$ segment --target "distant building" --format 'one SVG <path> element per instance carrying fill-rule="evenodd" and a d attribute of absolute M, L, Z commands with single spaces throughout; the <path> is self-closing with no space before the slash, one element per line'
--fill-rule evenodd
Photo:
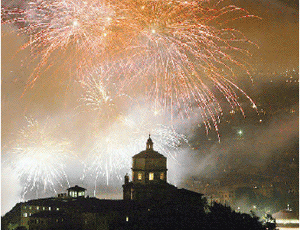
<path fill-rule="evenodd" d="M 236 198 L 235 187 L 233 186 L 227 186 L 221 185 L 219 180 L 215 180 L 202 178 L 198 178 L 194 177 L 194 178 L 187 179 L 185 182 L 185 186 L 187 187 L 191 187 L 193 191 L 197 192 L 201 191 L 203 193 L 207 200 L 210 205 L 214 202 L 220 203 L 224 205 L 230 206 L 234 206 Z"/>
<path fill-rule="evenodd" d="M 211 202 L 215 202 L 223 204 L 228 206 L 232 206 L 236 197 L 235 192 L 235 190 L 227 187 L 228 188 L 224 187 L 216 189 L 214 191 L 210 191 L 210 195 L 206 195 L 208 198 L 208 200 L 211 204 Z"/>
<path fill-rule="evenodd" d="M 279 212 L 273 214 L 272 216 L 276 221 L 276 225 L 278 230 L 299 230 L 299 216 L 292 210 L 288 207 L 287 209 L 279 211 Z"/>

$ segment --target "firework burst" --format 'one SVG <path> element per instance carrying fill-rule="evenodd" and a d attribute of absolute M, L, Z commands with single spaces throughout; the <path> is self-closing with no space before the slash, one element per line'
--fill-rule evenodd
<path fill-rule="evenodd" d="M 20 180 L 24 184 L 22 194 L 23 198 L 29 191 L 43 189 L 44 191 L 49 190 L 56 192 L 56 185 L 63 186 L 66 182 L 68 186 L 69 184 L 65 169 L 65 165 L 66 161 L 71 159 L 72 156 L 70 148 L 70 143 L 53 137 L 54 133 L 53 133 L 47 123 L 44 125 L 39 124 L 36 119 L 27 118 L 28 125 L 18 132 L 16 143 L 7 156 L 5 162 L 8 162 L 19 176 Z"/>
<path fill-rule="evenodd" d="M 108 79 L 110 77 L 105 75 L 107 72 L 100 68 L 97 68 L 95 71 L 91 72 L 89 76 L 83 81 L 79 82 L 82 88 L 82 92 L 80 97 L 78 100 L 78 104 L 79 104 L 76 108 L 79 113 L 85 113 L 93 117 L 90 123 L 98 131 L 100 126 L 102 129 L 108 129 L 118 118 L 122 114 L 124 110 L 133 105 L 134 99 L 127 95 L 119 92 L 115 85 L 110 83 Z"/>
<path fill-rule="evenodd" d="M 39 61 L 28 83 L 33 84 L 39 77 L 41 72 L 45 71 L 54 66 L 65 67 L 63 70 L 74 69 L 74 74 L 79 74 L 81 70 L 87 69 L 95 64 L 107 59 L 112 50 L 122 44 L 122 36 L 117 34 L 122 34 L 118 29 L 124 20 L 117 15 L 119 4 L 111 4 L 115 1 L 109 1 L 89 0 L 85 1 L 77 0 L 48 0 L 44 1 L 30 1 L 25 9 L 16 9 L 10 10 L 6 9 L 2 9 L 4 16 L 3 23 L 9 23 L 16 22 L 20 24 L 19 34 L 24 34 L 29 36 L 29 41 L 20 49 L 30 48 L 32 60 L 38 59 Z"/>
<path fill-rule="evenodd" d="M 239 107 L 243 111 L 238 101 L 237 92 L 244 94 L 254 105 L 252 100 L 234 82 L 236 69 L 248 72 L 249 65 L 244 56 L 250 56 L 250 52 L 245 48 L 247 44 L 252 44 L 242 33 L 234 29 L 221 27 L 227 22 L 246 17 L 254 17 L 244 10 L 231 5 L 222 7 L 218 4 L 214 5 L 209 1 L 127 1 L 132 9 L 128 14 L 131 30 L 136 32 L 131 39 L 131 43 L 126 49 L 124 57 L 118 60 L 125 74 L 116 80 L 121 83 L 119 87 L 129 93 L 133 88 L 138 88 L 159 105 L 171 110 L 171 114 L 180 112 L 181 116 L 185 117 L 190 115 L 194 108 L 199 107 L 205 125 L 210 129 L 210 119 L 217 130 L 218 118 L 222 112 L 222 108 L 214 90 L 220 91 L 232 108 Z"/>
<path fill-rule="evenodd" d="M 253 44 L 239 31 L 233 28 L 226 27 L 227 23 L 244 18 L 254 17 L 245 10 L 232 5 L 226 5 L 226 1 L 192 0 L 185 1 L 177 0 L 123 0 L 119 1 L 109 0 L 102 1 L 98 0 L 47 0 L 45 1 L 30 1 L 26 9 L 18 13 L 17 22 L 23 22 L 24 26 L 20 28 L 20 33 L 29 34 L 30 40 L 22 48 L 30 47 L 34 56 L 41 58 L 34 75 L 30 82 L 34 83 L 43 67 L 48 67 L 60 63 L 75 71 L 84 69 L 88 72 L 94 66 L 105 66 L 106 75 L 110 75 L 109 81 L 117 87 L 119 92 L 134 96 L 145 94 L 154 102 L 155 107 L 162 106 L 174 114 L 178 113 L 183 117 L 188 117 L 197 107 L 208 130 L 213 125 L 217 131 L 218 118 L 222 113 L 222 107 L 216 91 L 220 92 L 233 109 L 238 108 L 243 112 L 237 95 L 241 93 L 255 104 L 235 82 L 236 73 L 247 72 L 250 67 L 247 61 L 250 54 L 247 48 Z M 86 78 L 83 73 L 80 78 L 84 82 Z M 14 13 L 2 10 L 6 15 Z"/>

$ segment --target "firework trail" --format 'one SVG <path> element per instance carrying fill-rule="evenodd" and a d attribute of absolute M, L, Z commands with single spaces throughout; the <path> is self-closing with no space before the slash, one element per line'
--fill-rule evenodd
<path fill-rule="evenodd" d="M 243 58 L 250 55 L 249 51 L 245 48 L 245 44 L 252 44 L 242 33 L 234 29 L 220 27 L 227 22 L 246 17 L 254 17 L 244 10 L 231 5 L 222 7 L 217 4 L 213 5 L 208 1 L 126 1 L 132 10 L 128 11 L 130 30 L 137 32 L 131 39 L 130 46 L 126 47 L 125 57 L 117 59 L 125 74 L 117 79 L 123 89 L 129 94 L 132 88 L 140 88 L 156 105 L 163 106 L 170 110 L 172 114 L 179 112 L 182 117 L 187 117 L 194 112 L 192 108 L 199 108 L 203 120 L 207 128 L 211 127 L 210 119 L 217 130 L 218 118 L 222 112 L 222 108 L 214 90 L 220 91 L 232 108 L 238 107 L 243 112 L 238 100 L 237 92 L 244 94 L 253 105 L 254 103 L 234 82 L 235 69 L 247 71 L 249 65 Z"/>
<path fill-rule="evenodd" d="M 97 132 L 101 129 L 110 129 L 110 126 L 114 124 L 123 113 L 125 111 L 129 108 L 134 105 L 136 101 L 128 95 L 119 92 L 115 85 L 110 82 L 105 76 L 107 72 L 100 68 L 97 68 L 95 71 L 91 72 L 85 81 L 80 81 L 79 83 L 82 89 L 81 95 L 78 100 L 78 105 L 75 109 L 80 113 L 83 113 L 92 118 L 86 122 L 86 125 L 90 125 L 92 130 L 96 130 L 93 135 L 98 135 Z"/>
<path fill-rule="evenodd" d="M 241 93 L 255 104 L 235 82 L 236 74 L 242 71 L 247 72 L 250 67 L 246 60 L 251 55 L 247 48 L 253 44 L 239 31 L 232 28 L 226 27 L 227 23 L 240 19 L 254 17 L 245 10 L 232 5 L 226 5 L 226 1 L 181 0 L 123 0 L 119 1 L 109 0 L 102 1 L 98 0 L 47 0 L 45 1 L 30 1 L 26 9 L 19 12 L 3 9 L 4 15 L 14 14 L 19 15 L 6 22 L 16 21 L 24 23 L 24 27 L 20 27 L 20 33 L 29 35 L 30 39 L 22 48 L 31 47 L 33 55 L 41 59 L 30 82 L 32 85 L 37 79 L 42 69 L 58 63 L 62 63 L 75 71 L 84 69 L 88 71 L 96 65 L 109 66 L 106 70 L 111 77 L 109 81 L 116 84 L 119 92 L 134 96 L 145 93 L 158 106 L 162 106 L 175 114 L 179 113 L 183 117 L 189 116 L 197 107 L 208 130 L 213 126 L 218 131 L 217 125 L 222 111 L 220 100 L 215 91 L 220 92 L 233 109 L 238 108 L 243 112 L 239 102 L 237 94 Z M 80 79 L 86 81 L 83 73 Z"/>
<path fill-rule="evenodd" d="M 117 93 L 115 89 L 110 91 L 107 83 L 107 79 L 106 81 L 103 76 L 106 72 L 99 68 L 92 73 L 90 73 L 89 77 L 84 81 L 80 81 L 79 83 L 83 91 L 83 92 L 78 100 L 79 105 L 76 109 L 92 111 L 98 111 L 98 117 L 105 118 L 108 120 L 119 110 L 115 104 L 115 101 L 122 96 Z"/>
<path fill-rule="evenodd" d="M 19 34 L 24 34 L 29 36 L 29 41 L 21 47 L 21 49 L 30 48 L 32 59 L 38 58 L 39 62 L 35 69 L 28 84 L 34 84 L 42 71 L 45 71 L 54 65 L 58 65 L 65 66 L 65 70 L 73 67 L 77 71 L 90 67 L 94 62 L 98 63 L 107 58 L 111 48 L 116 42 L 116 47 L 119 41 L 114 33 L 119 33 L 119 31 L 111 29 L 115 27 L 114 23 L 119 23 L 125 19 L 116 18 L 116 12 L 118 4 L 111 5 L 110 1 L 89 0 L 85 1 L 79 0 L 47 0 L 45 1 L 30 1 L 25 9 L 8 9 L 2 8 L 2 12 L 4 16 L 1 23 L 17 23 L 22 26 L 19 29 Z"/>
<path fill-rule="evenodd" d="M 32 118 L 26 118 L 28 123 L 29 124 L 18 132 L 16 142 L 12 149 L 8 151 L 8 155 L 3 157 L 5 162 L 10 164 L 19 177 L 21 182 L 24 183 L 22 194 L 23 199 L 26 194 L 34 189 L 36 190 L 43 189 L 44 191 L 49 190 L 56 192 L 56 185 L 63 186 L 66 182 L 69 186 L 68 178 L 65 172 L 66 161 L 72 158 L 69 141 L 59 140 L 53 137 L 54 134 L 52 128 L 46 123 L 43 125 L 39 124 L 38 121 Z"/>

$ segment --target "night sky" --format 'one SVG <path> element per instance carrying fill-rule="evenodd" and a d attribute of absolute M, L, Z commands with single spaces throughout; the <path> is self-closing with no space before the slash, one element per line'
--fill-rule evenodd
<path fill-rule="evenodd" d="M 2 24 L 1 69 L 2 82 L 1 93 L 1 102 L 2 180 L 1 215 L 5 214 L 19 201 L 43 197 L 55 196 L 55 192 L 65 192 L 68 187 L 77 184 L 88 189 L 88 194 L 100 198 L 122 198 L 123 175 L 130 172 L 132 156 L 143 150 L 150 131 L 154 144 L 154 149 L 168 157 L 168 181 L 176 186 L 191 189 L 190 179 L 200 181 L 204 178 L 212 181 L 219 180 L 225 186 L 233 186 L 232 181 L 243 183 L 252 177 L 261 176 L 263 181 L 272 181 L 276 178 L 292 188 L 298 188 L 299 132 L 299 44 L 299 14 L 297 1 L 256 0 L 246 1 L 224 1 L 246 9 L 249 13 L 258 17 L 234 21 L 227 25 L 240 31 L 251 41 L 256 44 L 248 48 L 252 55 L 247 61 L 252 65 L 250 75 L 238 72 L 236 83 L 256 104 L 256 108 L 252 108 L 250 101 L 240 92 L 237 96 L 244 114 L 238 109 L 231 109 L 222 94 L 218 97 L 223 113 L 218 124 L 218 132 L 212 127 L 207 134 L 202 118 L 196 111 L 187 118 L 174 118 L 171 129 L 167 116 L 162 113 L 150 114 L 151 108 L 139 89 L 128 100 L 117 96 L 113 89 L 101 110 L 88 105 L 85 97 L 87 88 L 73 77 L 76 72 L 71 68 L 59 68 L 60 57 L 52 56 L 53 66 L 42 73 L 34 84 L 28 88 L 28 80 L 40 59 L 31 60 L 30 49 L 19 50 L 30 37 L 17 34 L 22 25 L 14 24 Z M 19 152 L 45 142 L 49 148 L 58 146 L 63 147 L 43 161 L 50 163 L 49 172 L 44 169 L 34 178 L 28 168 L 37 159 L 21 158 Z M 2 1 L 2 7 L 26 7 L 26 1 Z M 47 175 L 55 179 L 53 184 L 45 184 Z M 285 205 L 285 196 L 279 203 Z M 97 154 L 104 150 L 106 154 Z M 28 164 L 23 160 L 32 160 Z M 275 209 L 284 208 L 279 205 Z M 98 74 L 91 71 L 91 75 Z"/>

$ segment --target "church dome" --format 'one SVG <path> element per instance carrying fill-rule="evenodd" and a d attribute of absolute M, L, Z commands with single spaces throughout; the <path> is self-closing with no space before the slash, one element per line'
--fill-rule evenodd
<path fill-rule="evenodd" d="M 142 151 L 139 153 L 133 156 L 133 158 L 167 158 L 165 157 L 161 154 L 156 151 L 152 150 L 145 150 L 143 151 Z"/>
<path fill-rule="evenodd" d="M 123 187 L 123 195 L 124 199 L 129 200 L 137 200 L 151 196 L 155 196 L 155 192 L 166 186 L 167 182 L 167 158 L 153 149 L 153 142 L 149 134 L 149 137 L 146 143 L 146 150 L 142 151 L 139 153 L 133 156 L 132 165 L 132 182 L 129 183 L 129 179 L 128 176 L 125 176 L 125 184 Z"/>

